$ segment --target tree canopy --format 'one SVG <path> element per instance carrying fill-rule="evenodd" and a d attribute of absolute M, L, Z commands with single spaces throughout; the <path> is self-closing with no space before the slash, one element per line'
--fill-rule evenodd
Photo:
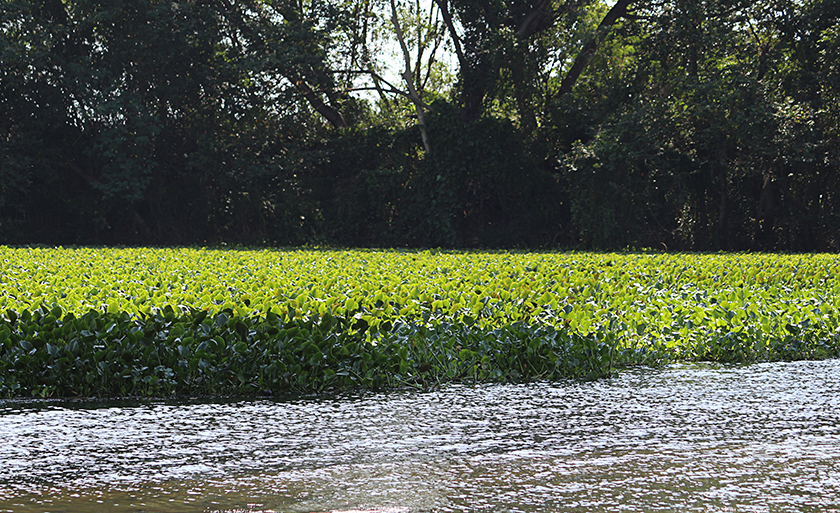
<path fill-rule="evenodd" d="M 840 250 L 840 3 L 831 0 L 245 0 L 0 0 L 0 244 L 329 244 L 351 246 L 658 248 L 702 250 Z"/>

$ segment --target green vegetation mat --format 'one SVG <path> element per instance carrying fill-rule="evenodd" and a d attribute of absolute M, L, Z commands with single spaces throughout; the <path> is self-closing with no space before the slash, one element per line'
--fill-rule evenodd
<path fill-rule="evenodd" d="M 0 247 L 0 396 L 104 396 L 290 393 L 361 388 L 424 386 L 455 380 L 524 380 L 606 376 L 623 367 L 691 360 L 730 362 L 834 357 L 840 353 L 840 261 L 834 255 L 509 253 L 383 251 L 148 249 L 17 249 Z"/>

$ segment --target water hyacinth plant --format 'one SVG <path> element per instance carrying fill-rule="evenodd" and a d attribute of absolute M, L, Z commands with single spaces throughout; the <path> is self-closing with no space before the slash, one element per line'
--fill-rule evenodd
<path fill-rule="evenodd" d="M 524 380 L 606 376 L 625 366 L 688 360 L 731 362 L 828 357 L 838 355 L 840 331 L 838 261 L 832 255 L 515 253 L 407 251 L 264 250 L 48 248 L 0 248 L 0 396 L 98 396 L 279 393 L 403 386 L 422 386 L 455 380 Z"/>

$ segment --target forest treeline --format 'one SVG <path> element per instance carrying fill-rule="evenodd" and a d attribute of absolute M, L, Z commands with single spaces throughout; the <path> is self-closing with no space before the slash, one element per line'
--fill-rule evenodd
<path fill-rule="evenodd" d="M 347 246 L 658 248 L 693 250 L 840 250 L 840 3 L 835 0 L 157 0 L 0 0 L 0 244 L 321 244 Z"/>

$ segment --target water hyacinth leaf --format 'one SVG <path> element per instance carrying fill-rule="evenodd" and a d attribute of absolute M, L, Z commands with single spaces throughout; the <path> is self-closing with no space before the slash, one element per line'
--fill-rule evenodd
<path fill-rule="evenodd" d="M 62 286 L 62 295 L 50 293 L 38 279 L 30 287 L 44 301 L 24 302 L 26 283 L 15 284 L 15 293 L 2 296 L 5 312 L 0 318 L 0 340 L 8 358 L 25 351 L 20 341 L 27 341 L 39 354 L 15 366 L 48 363 L 64 340 L 82 370 L 86 357 L 93 366 L 113 358 L 151 368 L 177 369 L 183 351 L 197 348 L 220 359 L 213 366 L 203 353 L 193 373 L 212 373 L 182 384 L 177 376 L 163 377 L 144 393 L 195 392 L 199 380 L 205 392 L 223 392 L 234 364 L 255 374 L 261 369 L 280 369 L 280 362 L 311 341 L 326 358 L 321 366 L 308 348 L 305 359 L 326 369 L 357 369 L 361 384 L 398 382 L 407 371 L 400 362 L 412 360 L 446 375 L 512 379 L 549 375 L 545 362 L 555 365 L 554 376 L 612 373 L 612 365 L 664 362 L 690 358 L 741 360 L 829 356 L 836 353 L 840 321 L 837 278 L 840 265 L 830 254 L 792 257 L 783 255 L 507 254 L 358 251 L 241 251 L 138 249 L 95 250 L 100 268 L 73 269 L 92 249 L 49 249 L 36 253 L 0 247 L 0 268 L 12 261 Z M 299 388 L 297 374 L 283 366 L 287 378 L 272 378 L 277 387 Z M 57 378 L 56 395 L 73 389 L 69 381 L 88 382 L 86 378 Z M 451 369 L 468 348 L 479 356 L 467 367 Z M 380 364 L 402 377 L 368 373 Z M 315 390 L 328 381 L 323 375 L 309 374 Z M 35 381 L 21 383 L 21 391 L 36 386 Z"/>

